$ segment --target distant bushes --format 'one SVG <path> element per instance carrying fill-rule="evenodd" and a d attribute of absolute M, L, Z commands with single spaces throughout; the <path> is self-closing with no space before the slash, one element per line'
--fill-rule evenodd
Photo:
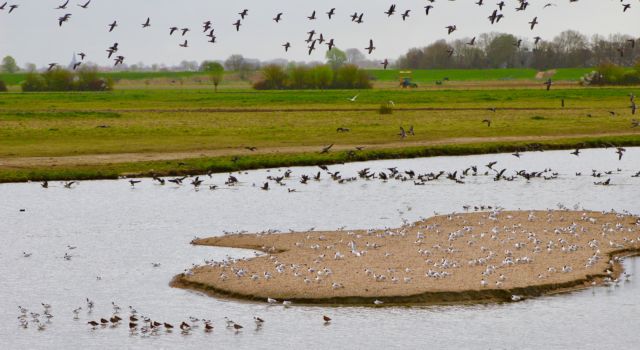
<path fill-rule="evenodd" d="M 597 69 L 581 78 L 580 82 L 584 85 L 635 85 L 640 84 L 640 60 L 635 66 L 631 68 L 619 66 L 612 63 L 601 64 Z"/>
<path fill-rule="evenodd" d="M 113 88 L 113 81 L 109 78 L 105 79 L 99 77 L 96 69 L 92 68 L 83 68 L 76 72 L 72 72 L 68 70 L 58 68 L 41 74 L 35 73 L 31 73 L 26 76 L 25 80 L 22 84 L 22 92 L 28 92 L 57 91 L 111 91 Z"/>
<path fill-rule="evenodd" d="M 8 90 L 6 85 L 4 81 L 0 80 L 0 92 L 7 92 Z"/>
<path fill-rule="evenodd" d="M 262 75 L 261 79 L 253 84 L 253 87 L 258 90 L 307 89 L 368 89 L 372 87 L 369 76 L 367 72 L 354 65 L 345 65 L 335 70 L 327 65 L 320 65 L 311 67 L 300 65 L 292 65 L 285 69 L 281 66 L 277 65 L 267 65 L 261 70 Z"/>

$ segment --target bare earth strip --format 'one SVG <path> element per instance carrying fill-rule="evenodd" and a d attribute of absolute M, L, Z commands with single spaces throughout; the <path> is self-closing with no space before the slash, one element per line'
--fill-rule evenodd
<path fill-rule="evenodd" d="M 640 218 L 629 215 L 582 211 L 528 211 L 506 212 L 495 211 L 438 216 L 397 229 L 273 234 L 243 234 L 193 240 L 192 244 L 260 250 L 268 254 L 248 259 L 209 262 L 177 276 L 171 285 L 205 292 L 213 295 L 260 301 L 271 298 L 299 303 L 330 304 L 371 304 L 377 300 L 389 304 L 487 302 L 518 301 L 526 298 L 584 288 L 603 283 L 610 284 L 625 283 L 619 258 L 640 253 Z"/>
<path fill-rule="evenodd" d="M 112 164 L 151 161 L 185 160 L 199 158 L 267 154 L 294 154 L 318 152 L 322 146 L 273 147 L 269 148 L 261 148 L 253 152 L 243 148 L 230 148 L 206 150 L 197 150 L 185 152 L 143 153 L 90 154 L 86 155 L 54 157 L 12 157 L 0 158 L 0 169 L 24 169 L 36 167 L 55 167 Z M 386 143 L 380 144 L 335 145 L 331 151 L 343 151 L 352 150 L 356 147 L 363 147 L 367 150 L 396 149 L 411 147 L 423 147 L 445 145 L 457 145 L 479 143 L 504 142 L 535 142 L 579 138 L 617 136 L 633 136 L 639 133 L 617 133 L 583 134 L 545 136 L 520 136 L 451 138 L 430 141 Z"/>

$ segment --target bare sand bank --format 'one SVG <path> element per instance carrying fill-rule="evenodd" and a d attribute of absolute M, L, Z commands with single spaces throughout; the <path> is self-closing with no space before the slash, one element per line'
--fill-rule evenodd
<path fill-rule="evenodd" d="M 248 259 L 210 262 L 179 275 L 171 282 L 174 286 L 202 291 L 214 295 L 266 302 L 267 298 L 313 304 L 371 304 L 377 300 L 390 304 L 427 304 L 517 301 L 526 298 L 590 287 L 595 284 L 612 283 L 624 279 L 619 258 L 640 253 L 640 220 L 633 215 L 580 211 L 506 211 L 456 214 L 435 217 L 396 229 L 274 234 L 242 234 L 194 240 L 193 244 L 210 246 L 252 249 L 262 251 L 265 255 Z"/>

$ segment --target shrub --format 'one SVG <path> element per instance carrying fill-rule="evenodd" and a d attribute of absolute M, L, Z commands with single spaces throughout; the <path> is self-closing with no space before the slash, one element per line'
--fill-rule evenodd
<path fill-rule="evenodd" d="M 113 89 L 113 82 L 110 78 L 106 79 L 100 78 L 95 68 L 83 68 L 76 72 L 60 69 L 55 69 L 42 74 L 30 73 L 26 78 L 22 85 L 22 92 L 52 91 L 56 92 L 65 91 L 109 91 Z"/>
<path fill-rule="evenodd" d="M 354 65 L 349 65 L 343 66 L 334 71 L 329 65 L 319 65 L 311 68 L 306 66 L 300 66 L 292 65 L 286 70 L 277 65 L 270 65 L 262 68 L 262 78 L 253 85 L 255 89 L 263 90 L 268 89 L 366 89 L 371 88 L 370 78 L 367 72 Z"/>
<path fill-rule="evenodd" d="M 33 73 L 29 73 L 26 77 L 24 82 L 22 84 L 22 92 L 37 92 L 46 90 L 46 83 L 44 78 L 39 74 Z"/>
<path fill-rule="evenodd" d="M 392 105 L 388 103 L 389 104 L 382 104 L 379 109 L 379 114 L 384 115 L 389 115 L 393 113 L 393 107 Z"/>
<path fill-rule="evenodd" d="M 7 92 L 8 90 L 6 85 L 4 81 L 0 80 L 0 92 Z"/>
<path fill-rule="evenodd" d="M 586 85 L 625 85 L 640 84 L 640 64 L 636 64 L 633 68 L 628 68 L 619 66 L 612 63 L 603 63 L 593 72 L 584 76 L 581 80 L 581 84 Z"/>
<path fill-rule="evenodd" d="M 283 89 L 286 87 L 287 79 L 287 75 L 282 67 L 274 64 L 265 66 L 262 70 L 262 80 L 260 80 L 253 85 L 254 89 L 261 90 L 270 90 Z"/>

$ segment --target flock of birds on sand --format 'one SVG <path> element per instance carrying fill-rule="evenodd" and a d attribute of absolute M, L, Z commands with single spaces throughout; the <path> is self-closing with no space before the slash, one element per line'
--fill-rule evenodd
<path fill-rule="evenodd" d="M 330 50 L 337 44 L 334 38 L 325 38 L 324 34 L 312 29 L 306 33 L 305 46 L 309 56 L 323 44 Z M 504 1 L 499 1 L 486 18 L 491 25 L 497 24 L 505 18 L 505 9 L 510 8 Z M 167 29 L 170 36 L 177 35 L 181 37 L 179 46 L 183 48 L 189 48 L 189 41 L 186 36 L 193 30 L 189 27 L 173 26 Z M 313 10 L 305 19 L 312 22 L 319 20 L 322 15 L 329 21 L 341 15 L 336 8 L 331 8 L 325 11 Z M 382 12 L 389 18 L 398 15 L 404 23 L 412 16 L 412 9 L 399 10 L 396 4 L 392 4 Z M 56 19 L 59 27 L 70 21 L 73 15 L 70 11 L 70 0 L 66 0 L 53 10 L 66 12 Z M 217 40 L 212 20 L 205 20 L 202 24 L 202 32 L 208 38 L 208 42 L 215 44 Z M 244 22 L 250 20 L 250 9 L 242 9 L 236 14 L 240 17 L 234 22 L 227 24 L 234 27 L 236 31 L 240 31 Z M 115 66 L 123 64 L 125 59 L 123 55 L 114 55 L 119 52 L 119 46 L 117 42 L 107 48 L 108 58 L 113 58 Z M 525 12 L 532 4 L 526 0 L 514 0 L 515 12 Z M 365 13 L 356 11 L 348 14 L 351 22 L 358 24 L 364 23 Z M 436 0 L 427 0 L 428 4 L 424 8 L 424 15 L 428 16 L 437 9 Z M 13 13 L 20 5 L 4 3 L 0 7 L 0 11 L 7 9 L 7 13 Z M 115 32 L 119 25 L 117 19 L 106 24 L 105 29 L 110 33 Z M 369 39 L 367 46 L 362 48 L 370 55 L 377 49 L 373 39 Z M 143 30 L 152 28 L 152 19 L 147 17 L 141 21 L 140 26 Z M 459 30 L 457 24 L 451 24 L 443 28 L 446 34 L 450 35 Z M 536 15 L 526 25 L 532 32 L 540 22 Z M 285 20 L 285 12 L 278 12 L 274 14 L 273 21 L 277 24 Z M 77 8 L 87 10 L 91 8 L 91 0 L 76 4 Z M 631 4 L 621 0 L 622 14 L 631 9 Z M 287 53 L 292 47 L 291 42 L 285 42 L 282 46 Z M 635 48 L 636 40 L 631 39 L 627 42 L 631 50 Z M 549 2 L 544 5 L 542 9 L 548 9 L 554 7 L 555 3 Z M 534 44 L 536 48 L 543 39 L 536 35 Z M 474 3 L 482 8 L 485 4 L 485 0 L 478 0 Z M 453 56 L 455 50 L 449 46 L 447 53 L 449 57 Z M 473 47 L 476 43 L 475 36 L 466 44 Z M 381 65 L 386 69 L 389 64 L 389 60 L 385 58 Z M 617 49 L 622 56 L 628 48 L 622 47 Z M 520 48 L 523 40 L 518 40 L 512 44 Z M 57 66 L 57 62 L 49 64 L 49 71 Z M 74 65 L 74 69 L 78 68 L 83 62 L 79 62 Z M 80 56 L 83 61 L 86 54 L 81 52 Z M 546 83 L 548 89 L 551 85 L 551 80 Z M 579 0 L 569 0 L 569 3 L 575 3 Z"/>
<path fill-rule="evenodd" d="M 214 323 L 211 319 L 199 318 L 191 316 L 177 323 L 160 322 L 149 317 L 141 314 L 132 306 L 128 306 L 128 316 L 122 315 L 122 308 L 114 302 L 111 302 L 112 311 L 110 315 L 91 319 L 95 304 L 93 300 L 86 298 L 85 307 L 80 306 L 72 310 L 73 320 L 80 321 L 81 313 L 85 310 L 90 320 L 85 323 L 90 330 L 105 329 L 112 329 L 122 327 L 127 327 L 131 335 L 139 335 L 144 337 L 157 335 L 161 332 L 170 333 L 179 328 L 181 335 L 189 335 L 199 330 L 205 333 L 210 333 L 214 331 Z M 18 306 L 19 314 L 18 318 L 19 326 L 24 329 L 34 328 L 40 331 L 45 331 L 54 318 L 51 304 L 41 303 L 43 312 L 32 311 L 22 306 Z M 225 328 L 237 334 L 243 331 L 246 327 L 224 316 Z M 253 320 L 256 332 L 262 330 L 266 320 L 254 315 Z M 319 321 L 326 326 L 331 324 L 332 318 L 323 314 Z"/>
<path fill-rule="evenodd" d="M 417 268 L 409 262 L 406 268 L 389 268 L 385 270 L 364 267 L 366 277 L 375 283 L 410 284 L 423 272 L 429 281 L 438 281 L 452 277 L 456 269 L 461 269 L 465 264 L 463 260 L 457 260 L 463 247 L 479 246 L 480 256 L 476 258 L 466 255 L 468 267 L 487 267 L 481 274 L 479 282 L 482 288 L 490 288 L 489 280 L 493 279 L 496 288 L 503 288 L 513 270 L 505 270 L 516 266 L 534 264 L 533 256 L 543 252 L 550 253 L 573 254 L 581 249 L 578 237 L 585 234 L 597 237 L 586 242 L 587 247 L 595 252 L 586 259 L 585 269 L 591 269 L 607 255 L 601 253 L 600 248 L 606 244 L 617 249 L 622 249 L 640 244 L 640 236 L 632 239 L 627 236 L 638 233 L 640 220 L 630 225 L 621 223 L 623 219 L 633 215 L 628 212 L 618 213 L 611 211 L 621 222 L 613 223 L 601 223 L 586 212 L 569 226 L 562 216 L 554 218 L 554 212 L 549 210 L 545 215 L 541 216 L 533 212 L 528 213 L 527 222 L 544 221 L 548 223 L 558 221 L 561 225 L 549 231 L 562 236 L 556 240 L 543 241 L 546 236 L 541 232 L 537 233 L 522 229 L 522 224 L 495 226 L 488 232 L 474 234 L 473 224 L 454 213 L 447 216 L 447 221 L 459 220 L 464 224 L 455 232 L 446 231 L 438 224 L 418 224 L 418 230 L 412 230 L 412 225 L 407 225 L 399 229 L 370 230 L 360 233 L 342 231 L 348 236 L 331 237 L 312 235 L 303 236 L 294 245 L 300 249 L 310 249 L 321 254 L 302 261 L 285 261 L 273 247 L 262 246 L 262 250 L 267 253 L 268 263 L 258 266 L 246 266 L 247 258 L 228 258 L 222 262 L 206 261 L 202 266 L 194 266 L 184 272 L 183 276 L 193 276 L 200 267 L 204 266 L 213 267 L 219 283 L 244 280 L 249 284 L 286 277 L 286 287 L 295 288 L 294 281 L 299 281 L 307 287 L 316 288 L 329 284 L 332 290 L 345 288 L 338 278 L 350 278 L 344 272 L 336 273 L 328 266 L 339 267 L 332 262 L 342 261 L 344 266 L 357 265 L 356 260 L 372 254 L 381 259 L 394 256 L 386 250 L 383 256 L 380 248 L 394 245 L 389 240 L 411 240 L 417 247 L 427 243 L 427 236 L 434 237 L 449 232 L 446 243 L 437 243 L 431 247 L 416 249 L 419 257 L 426 257 L 427 268 L 419 273 Z M 608 287 L 618 287 L 621 282 L 629 282 L 631 274 L 624 272 L 618 277 L 613 276 L 614 266 L 625 259 L 617 256 L 609 259 L 602 283 Z M 550 266 L 537 274 L 537 280 L 544 280 L 558 273 L 570 273 L 574 270 L 571 259 L 566 259 L 570 262 L 560 266 Z M 489 221 L 496 221 L 503 208 L 495 208 L 487 214 Z M 511 301 L 517 302 L 525 299 L 519 295 L 512 295 Z M 258 237 L 277 233 L 272 231 L 257 233 Z M 339 247 L 347 245 L 349 253 L 342 254 Z M 498 242 L 499 248 L 493 250 L 484 245 L 488 242 L 490 247 Z M 278 300 L 267 298 L 269 305 L 278 304 Z M 384 301 L 376 299 L 372 303 L 377 306 L 383 305 Z M 560 211 L 569 210 L 564 205 L 558 204 Z M 625 236 L 619 237 L 608 236 L 615 232 Z M 293 303 L 285 300 L 281 303 L 286 306 Z M 255 271 L 263 266 L 267 271 Z M 492 264 L 491 260 L 503 263 Z M 244 231 L 232 234 L 242 235 Z M 591 285 L 596 287 L 595 280 Z M 316 266 L 322 264 L 326 267 Z"/>

